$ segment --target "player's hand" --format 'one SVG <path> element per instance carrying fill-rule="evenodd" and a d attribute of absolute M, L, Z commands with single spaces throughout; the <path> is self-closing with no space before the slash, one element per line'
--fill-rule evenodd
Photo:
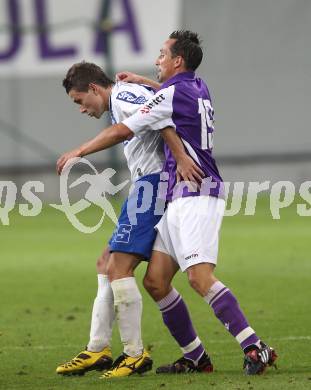
<path fill-rule="evenodd" d="M 140 75 L 127 71 L 123 71 L 125 72 L 120 72 L 116 74 L 116 81 L 122 81 L 131 83 L 135 83 L 139 84 L 142 83 L 142 78 Z"/>
<path fill-rule="evenodd" d="M 63 169 L 68 160 L 69 160 L 76 157 L 81 157 L 81 153 L 80 149 L 75 149 L 71 151 L 64 154 L 58 159 L 56 164 L 56 168 L 58 175 L 61 175 Z"/>
<path fill-rule="evenodd" d="M 192 184 L 190 188 L 195 190 L 202 181 L 205 175 L 204 173 L 193 160 L 190 156 L 186 155 L 184 155 L 177 163 L 177 169 L 176 173 L 177 177 L 177 182 L 184 181 L 191 182 Z"/>

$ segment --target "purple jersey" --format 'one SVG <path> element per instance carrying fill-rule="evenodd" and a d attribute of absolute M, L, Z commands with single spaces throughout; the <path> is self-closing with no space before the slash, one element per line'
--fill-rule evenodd
<path fill-rule="evenodd" d="M 167 199 L 170 200 L 175 197 L 186 196 L 211 195 L 217 197 L 224 197 L 223 184 L 214 159 L 212 156 L 213 124 L 213 110 L 209 93 L 207 86 L 200 78 L 196 78 L 194 72 L 184 72 L 177 75 L 166 81 L 158 92 L 141 108 L 132 116 L 122 122 L 135 133 L 139 133 L 147 128 L 155 130 L 160 130 L 168 126 L 174 127 L 176 131 L 183 143 L 187 152 L 198 165 L 205 174 L 206 178 L 199 190 L 190 191 L 185 185 L 177 189 L 176 182 L 176 162 L 169 148 L 165 144 L 165 158 L 166 158 L 163 170 L 169 173 Z"/>

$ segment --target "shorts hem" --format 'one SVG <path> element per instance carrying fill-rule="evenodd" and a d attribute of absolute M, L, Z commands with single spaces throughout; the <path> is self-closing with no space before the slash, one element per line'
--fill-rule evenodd
<path fill-rule="evenodd" d="M 194 265 L 200 264 L 203 263 L 208 263 L 212 264 L 216 266 L 217 264 L 217 259 L 214 260 L 209 258 L 210 259 L 203 260 L 201 259 L 188 265 L 184 267 L 178 262 L 179 267 L 180 265 L 180 269 L 183 273 L 184 272 L 190 267 Z"/>
<path fill-rule="evenodd" d="M 110 253 L 118 252 L 123 253 L 135 255 L 141 256 L 142 257 L 141 261 L 149 261 L 151 257 L 151 254 L 150 256 L 146 256 L 146 254 L 142 253 L 141 253 L 137 251 L 118 249 L 114 249 L 110 247 Z"/>

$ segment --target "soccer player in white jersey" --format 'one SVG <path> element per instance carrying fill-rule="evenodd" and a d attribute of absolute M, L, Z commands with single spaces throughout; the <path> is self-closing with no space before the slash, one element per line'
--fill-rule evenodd
<path fill-rule="evenodd" d="M 197 34 L 187 31 L 177 31 L 172 33 L 161 49 L 156 64 L 158 71 L 159 89 L 155 96 L 132 116 L 122 122 L 136 135 L 147 127 L 155 131 L 161 129 L 158 121 L 170 120 L 170 125 L 180 137 L 187 152 L 204 173 L 205 177 L 200 184 L 190 189 L 185 183 L 176 183 L 176 154 L 172 156 L 172 150 L 165 145 L 165 154 L 166 160 L 164 169 L 169 175 L 167 199 L 169 203 L 165 213 L 157 227 L 158 233 L 154 246 L 154 250 L 144 281 L 144 286 L 158 304 L 164 322 L 182 350 L 183 357 L 172 363 L 158 368 L 156 373 L 211 372 L 213 368 L 209 357 L 195 331 L 185 304 L 181 296 L 170 284 L 179 268 L 187 273 L 190 284 L 195 290 L 213 310 L 215 315 L 238 342 L 244 354 L 244 368 L 247 375 L 261 374 L 268 366 L 273 364 L 277 356 L 272 348 L 264 344 L 249 325 L 233 293 L 213 274 L 217 262 L 218 238 L 225 205 L 222 179 L 212 156 L 213 141 L 213 109 L 207 85 L 193 73 L 201 62 L 203 55 Z M 120 79 L 149 82 L 142 77 L 125 72 L 118 75 Z"/>
<path fill-rule="evenodd" d="M 156 234 L 154 227 L 159 221 L 161 216 L 155 211 L 156 205 L 161 210 L 157 194 L 164 159 L 162 138 L 159 132 L 145 131 L 137 137 L 129 137 L 128 132 L 109 130 L 104 131 L 104 146 L 94 148 L 91 141 L 63 155 L 57 162 L 57 168 L 59 175 L 65 164 L 70 158 L 83 156 L 106 148 L 123 141 L 124 151 L 131 174 L 134 189 L 124 204 L 114 233 L 107 248 L 97 262 L 98 282 L 98 292 L 93 305 L 90 338 L 87 348 L 70 361 L 57 367 L 57 373 L 66 375 L 71 374 L 83 375 L 87 370 L 108 370 L 103 377 L 127 376 L 136 372 L 141 373 L 151 369 L 152 361 L 148 353 L 143 347 L 141 336 L 141 327 L 142 299 L 134 277 L 134 270 L 141 260 L 148 260 L 151 256 L 152 247 Z M 80 108 L 80 112 L 99 119 L 104 112 L 110 112 L 113 123 L 118 123 L 130 116 L 154 95 L 150 87 L 122 82 L 115 83 L 107 77 L 100 67 L 94 64 L 84 62 L 71 66 L 62 84 L 70 97 Z M 142 201 L 142 191 L 138 190 L 146 183 L 152 188 L 151 205 L 147 211 L 136 214 L 137 222 L 133 223 L 129 219 L 129 207 Z M 112 327 L 115 316 L 116 311 L 121 339 L 124 345 L 124 352 L 113 365 L 110 346 Z M 191 166 L 195 175 L 199 171 L 190 159 L 184 154 L 184 171 L 191 175 Z M 166 127 L 165 120 L 162 127 Z"/>

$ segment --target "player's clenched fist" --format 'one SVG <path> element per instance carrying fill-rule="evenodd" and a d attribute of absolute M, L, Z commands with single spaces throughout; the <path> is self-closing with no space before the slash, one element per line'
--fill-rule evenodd
<path fill-rule="evenodd" d="M 116 81 L 121 81 L 135 83 L 139 84 L 143 83 L 143 78 L 140 76 L 134 73 L 128 71 L 124 71 L 116 74 Z"/>
<path fill-rule="evenodd" d="M 143 76 L 127 71 L 123 71 L 116 74 L 116 81 L 128 82 L 129 83 L 142 84 L 147 85 L 156 90 L 160 89 L 160 85 L 157 81 L 151 80 Z"/>

